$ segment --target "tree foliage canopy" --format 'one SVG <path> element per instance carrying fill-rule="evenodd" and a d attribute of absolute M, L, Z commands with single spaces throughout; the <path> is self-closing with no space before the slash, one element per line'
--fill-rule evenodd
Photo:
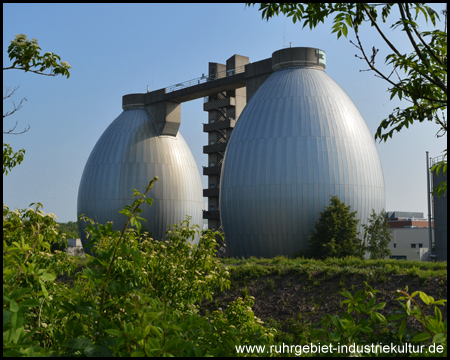
<path fill-rule="evenodd" d="M 9 70 L 14 69 L 23 70 L 26 72 L 30 71 L 40 75 L 51 76 L 55 76 L 60 74 L 69 78 L 70 74 L 69 69 L 72 67 L 66 62 L 61 60 L 60 56 L 51 52 L 47 52 L 42 55 L 40 53 L 41 49 L 38 45 L 38 41 L 34 38 L 30 41 L 25 34 L 18 34 L 8 47 L 8 51 L 9 59 L 14 62 L 11 66 L 2 68 L 5 70 Z M 50 70 L 50 72 L 46 74 L 45 70 Z"/>
<path fill-rule="evenodd" d="M 22 70 L 26 72 L 29 71 L 41 75 L 52 76 L 61 75 L 69 78 L 70 74 L 69 70 L 71 67 L 67 62 L 61 61 L 59 56 L 53 53 L 47 52 L 43 55 L 40 55 L 40 48 L 36 39 L 29 40 L 25 34 L 20 34 L 15 36 L 8 48 L 9 59 L 14 62 L 11 66 L 2 68 L 4 71 L 14 69 Z M 25 149 L 14 152 L 9 143 L 3 143 L 3 174 L 7 175 L 11 169 L 23 161 L 25 153 Z M 3 114 L 3 120 L 12 115 L 21 108 L 24 98 L 20 102 L 17 107 L 13 101 L 13 110 L 7 112 Z M 17 135 L 28 131 L 29 127 L 21 132 L 15 132 L 17 125 L 17 121 L 14 127 L 3 133 L 7 135 Z M 11 91 L 6 87 L 6 92 L 3 96 L 3 100 L 10 98 L 18 88 L 18 87 Z M 51 70 L 47 74 L 45 70 Z"/>
<path fill-rule="evenodd" d="M 356 212 L 350 212 L 350 206 L 346 206 L 345 203 L 341 202 L 337 196 L 331 196 L 330 205 L 321 213 L 320 218 L 316 223 L 311 235 L 308 239 L 309 243 L 308 252 L 311 257 L 319 259 L 324 259 L 331 257 L 342 258 L 348 256 L 353 256 L 362 257 L 363 254 L 360 239 L 358 238 L 357 225 L 359 221 L 356 217 Z"/>
<path fill-rule="evenodd" d="M 383 210 L 378 214 L 372 209 L 372 214 L 368 220 L 368 224 L 361 224 L 364 229 L 364 240 L 366 251 L 370 252 L 370 259 L 382 259 L 386 258 L 391 255 L 391 251 L 389 250 L 388 245 L 392 240 L 392 235 L 388 228 L 388 224 L 386 216 L 386 212 Z"/>
<path fill-rule="evenodd" d="M 262 13 L 262 18 L 267 20 L 280 14 L 291 17 L 294 23 L 298 22 L 312 29 L 329 17 L 334 15 L 332 30 L 338 37 L 347 37 L 351 28 L 354 33 L 356 42 L 350 41 L 361 53 L 355 56 L 365 61 L 369 68 L 361 71 L 374 71 L 376 76 L 381 78 L 389 84 L 390 99 L 405 100 L 409 106 L 394 108 L 391 114 L 380 122 L 374 138 L 384 141 L 392 137 L 394 132 L 398 132 L 416 122 L 431 121 L 439 126 L 436 136 L 445 136 L 447 129 L 446 113 L 447 105 L 447 32 L 437 29 L 438 13 L 424 3 L 385 3 L 381 4 L 351 3 L 261 3 L 258 8 Z M 385 58 L 385 69 L 375 65 L 378 49 L 374 46 L 368 49 L 363 47 L 359 34 L 359 28 L 368 22 L 391 51 Z M 393 43 L 379 25 L 387 22 L 391 24 L 391 30 L 401 30 L 407 38 L 400 45 L 409 44 L 411 53 L 403 53 L 398 50 L 399 46 Z M 431 23 L 436 28 L 432 31 L 420 31 L 417 21 L 419 17 L 423 17 L 427 23 Z M 434 167 L 446 171 L 446 150 L 444 150 L 444 160 Z M 440 193 L 446 193 L 446 182 L 434 189 Z M 398 15 L 393 15 L 394 10 L 398 10 Z M 257 3 L 246 3 L 250 6 Z"/>
<path fill-rule="evenodd" d="M 65 233 L 67 238 L 78 239 L 80 238 L 80 236 L 77 222 L 70 221 L 66 223 L 58 223 L 59 234 L 60 233 Z"/>

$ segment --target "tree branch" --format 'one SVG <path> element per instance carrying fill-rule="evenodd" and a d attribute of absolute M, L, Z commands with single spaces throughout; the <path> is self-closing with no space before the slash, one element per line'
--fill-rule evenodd
<path fill-rule="evenodd" d="M 28 69 L 23 67 L 19 68 L 14 66 L 10 66 L 12 67 L 3 68 L 3 70 L 7 70 L 14 69 L 23 70 L 27 72 L 27 71 L 35 73 L 39 75 L 50 76 L 55 76 L 58 74 L 48 74 L 40 72 L 40 71 Z"/>
<path fill-rule="evenodd" d="M 362 52 L 363 56 L 364 59 L 371 69 L 377 73 L 381 78 L 385 80 L 393 86 L 397 88 L 402 90 L 405 93 L 412 97 L 417 97 L 415 98 L 421 99 L 428 100 L 432 102 L 436 102 L 440 103 L 447 104 L 447 101 L 436 99 L 426 97 L 420 94 L 415 94 L 408 90 L 400 86 L 388 78 L 373 65 L 370 62 L 365 53 L 360 40 L 358 33 L 355 31 L 355 35 L 358 42 L 359 46 L 354 45 Z"/>
<path fill-rule="evenodd" d="M 23 101 L 27 101 L 27 99 L 23 98 L 17 107 L 14 102 L 13 100 L 13 107 L 14 107 L 12 111 L 8 111 L 4 114 L 3 115 L 3 119 L 14 114 L 17 111 L 21 109 Z M 7 131 L 3 131 L 3 134 L 8 135 L 17 135 L 22 134 L 26 132 L 30 129 L 30 125 L 27 126 L 29 127 L 25 129 L 21 132 L 14 132 L 18 124 L 17 120 L 15 124 L 16 125 Z M 3 100 L 10 98 L 16 91 L 20 86 L 17 86 L 11 93 L 9 89 L 10 88 L 5 88 L 5 95 L 3 96 Z"/>
<path fill-rule="evenodd" d="M 24 97 L 20 102 L 18 106 L 15 105 L 14 100 L 13 103 L 14 109 L 12 111 L 8 111 L 4 114 L 3 115 L 3 120 L 6 117 L 10 116 L 20 109 L 21 109 L 23 101 L 27 101 L 26 97 L 25 99 Z"/>
<path fill-rule="evenodd" d="M 430 67 L 427 60 L 424 58 L 422 53 L 418 47 L 413 37 L 409 28 L 406 24 L 407 21 L 403 7 L 401 3 L 398 3 L 398 5 L 401 15 L 404 29 L 407 34 L 408 37 L 418 56 L 424 65 L 428 68 Z M 420 72 L 417 68 L 417 71 L 429 81 L 442 89 L 442 90 L 447 91 L 446 87 L 445 86 L 440 79 L 436 78 L 437 77 L 432 78 L 427 75 L 426 73 L 422 72 Z M 405 8 L 409 5 L 405 4 Z"/>
<path fill-rule="evenodd" d="M 376 22 L 371 15 L 363 5 L 362 8 L 371 21 L 372 24 L 377 30 L 380 35 L 386 43 L 392 50 L 393 52 L 399 56 L 401 56 L 400 52 L 396 49 L 394 45 L 389 41 L 381 30 L 378 26 Z"/>
<path fill-rule="evenodd" d="M 27 126 L 29 127 L 25 129 L 21 132 L 13 132 L 17 126 L 18 122 L 16 120 L 15 126 L 6 132 L 3 132 L 4 135 L 18 135 L 22 134 L 26 132 L 30 129 L 30 125 Z"/>
<path fill-rule="evenodd" d="M 434 52 L 423 39 L 421 35 L 414 26 L 413 29 L 413 30 L 416 35 L 422 44 L 427 50 L 430 55 L 434 58 L 436 62 L 443 66 L 444 64 Z M 413 22 L 411 15 L 409 11 L 408 10 L 406 14 L 408 17 L 409 21 Z"/>
<path fill-rule="evenodd" d="M 9 87 L 5 87 L 5 95 L 3 96 L 3 100 L 4 100 L 12 96 L 16 91 L 17 90 L 20 88 L 20 85 L 18 86 L 17 87 L 13 89 L 13 91 L 9 93 L 10 89 Z"/>

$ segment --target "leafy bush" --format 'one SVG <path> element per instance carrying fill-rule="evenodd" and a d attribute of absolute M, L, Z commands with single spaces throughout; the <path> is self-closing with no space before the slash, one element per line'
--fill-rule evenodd
<path fill-rule="evenodd" d="M 346 298 L 340 303 L 347 306 L 347 314 L 329 316 L 322 319 L 320 328 L 311 328 L 309 335 L 311 339 L 336 346 L 358 344 L 362 350 L 365 345 L 388 344 L 403 345 L 409 343 L 416 345 L 423 345 L 424 352 L 419 355 L 447 356 L 447 323 L 442 321 L 442 314 L 437 305 L 445 305 L 446 300 L 435 300 L 421 291 L 417 291 L 410 295 L 406 291 L 397 290 L 397 298 L 402 308 L 387 318 L 376 310 L 384 309 L 386 302 L 376 302 L 377 291 L 365 282 L 365 288 L 357 291 L 352 295 L 346 289 L 340 293 Z M 424 331 L 419 333 L 411 329 L 407 329 L 407 317 L 416 319 L 422 326 Z M 442 346 L 443 352 L 430 354 L 428 348 L 430 338 L 433 344 Z M 426 306 L 422 308 L 413 298 L 418 294 Z M 434 307 L 434 316 L 425 314 L 425 309 Z M 365 353 L 373 356 L 375 352 Z M 399 355 L 405 356 L 405 352 Z M 407 299 L 406 303 L 401 302 Z M 402 319 L 401 323 L 397 322 Z"/>
<path fill-rule="evenodd" d="M 218 233 L 210 231 L 201 233 L 198 226 L 191 226 L 188 219 L 168 230 L 164 241 L 154 240 L 141 230 L 139 214 L 141 204 L 145 202 L 151 204 L 152 200 L 145 198 L 157 177 L 147 187 L 144 194 L 134 191 L 135 200 L 132 206 L 128 206 L 121 212 L 129 218 L 123 232 L 113 231 L 112 223 L 87 225 L 94 256 L 87 255 L 88 263 L 81 273 L 76 273 L 73 288 L 55 280 L 56 275 L 73 272 L 77 264 L 63 252 L 50 253 L 51 244 L 64 241 L 51 214 L 45 215 L 36 205 L 36 210 L 10 211 L 5 205 L 3 209 L 4 238 L 3 245 L 3 295 L 3 356 L 59 355 L 70 356 L 156 356 L 169 355 L 188 356 L 227 355 L 235 352 L 234 344 L 268 342 L 273 334 L 262 326 L 251 310 L 252 300 L 248 298 L 235 300 L 224 312 L 218 310 L 206 317 L 199 316 L 198 303 L 205 297 L 211 299 L 215 289 L 229 288 L 230 283 L 228 270 L 219 268 L 219 262 L 214 258 Z M 191 243 L 198 238 L 198 244 Z M 128 228 L 130 224 L 137 229 Z"/>
<path fill-rule="evenodd" d="M 59 235 L 54 214 L 44 214 L 39 208 L 43 206 L 38 203 L 36 209 L 18 210 L 10 211 L 7 206 L 3 204 L 3 354 L 7 356 L 20 356 L 24 354 L 31 356 L 44 350 L 38 345 L 41 341 L 50 342 L 46 330 L 51 316 L 46 315 L 52 313 L 54 306 L 51 302 L 53 296 L 63 290 L 60 284 L 54 282 L 56 276 L 65 272 L 70 274 L 75 269 L 75 262 L 64 253 L 60 252 L 50 253 L 51 244 L 60 244 L 64 242 L 64 235 Z"/>

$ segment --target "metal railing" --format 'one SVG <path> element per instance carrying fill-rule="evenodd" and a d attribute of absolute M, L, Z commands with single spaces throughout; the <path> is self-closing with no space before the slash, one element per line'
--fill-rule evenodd
<path fill-rule="evenodd" d="M 209 75 L 202 75 L 201 77 L 190 80 L 170 86 L 165 88 L 167 94 L 168 93 L 186 88 L 197 85 L 229 76 L 245 72 L 245 65 L 243 65 L 232 69 L 219 72 Z"/>
<path fill-rule="evenodd" d="M 226 98 L 226 94 L 225 96 L 222 92 L 211 96 L 208 96 L 204 97 L 204 102 L 205 104 L 211 101 L 222 100 Z"/>
<path fill-rule="evenodd" d="M 441 155 L 430 159 L 430 167 L 434 166 L 435 165 L 444 161 L 446 157 L 446 155 Z"/>

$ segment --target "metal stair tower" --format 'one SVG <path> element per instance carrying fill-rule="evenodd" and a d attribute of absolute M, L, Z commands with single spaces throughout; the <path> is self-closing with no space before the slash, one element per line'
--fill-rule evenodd
<path fill-rule="evenodd" d="M 204 111 L 208 111 L 208 123 L 203 125 L 203 131 L 208 133 L 208 145 L 204 146 L 203 152 L 208 155 L 208 166 L 203 168 L 203 175 L 208 176 L 208 188 L 203 190 L 203 196 L 208 198 L 208 209 L 203 212 L 203 219 L 208 219 L 208 228 L 221 231 L 219 194 L 220 174 L 226 147 L 232 133 L 234 126 L 247 102 L 246 95 L 246 87 L 242 87 L 237 89 L 222 91 L 216 94 L 208 96 L 204 98 Z M 209 62 L 209 79 L 219 79 L 222 77 L 234 75 L 234 69 L 241 67 L 249 63 L 249 58 L 244 56 L 235 55 L 226 60 L 226 65 L 218 63 Z"/>

